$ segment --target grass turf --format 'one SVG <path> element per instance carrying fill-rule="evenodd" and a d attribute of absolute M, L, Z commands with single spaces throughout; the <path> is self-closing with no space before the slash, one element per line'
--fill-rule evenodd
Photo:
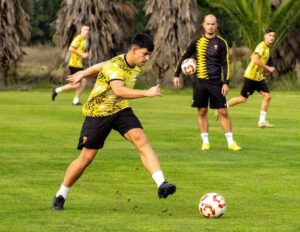
<path fill-rule="evenodd" d="M 299 194 L 300 146 L 300 113 L 299 106 L 300 94 L 296 92 L 274 92 L 269 113 L 267 117 L 276 127 L 272 129 L 258 129 L 257 124 L 261 97 L 256 94 L 250 98 L 247 104 L 234 107 L 229 110 L 234 129 L 234 138 L 244 150 L 237 152 L 228 152 L 226 145 L 226 140 L 218 122 L 213 119 L 213 111 L 209 111 L 211 151 L 202 153 L 199 133 L 196 124 L 196 110 L 191 108 L 191 90 L 176 91 L 164 90 L 164 98 L 141 99 L 131 101 L 131 105 L 140 119 L 151 142 L 159 157 L 166 178 L 177 185 L 177 193 L 166 200 L 158 200 L 156 187 L 149 174 L 145 171 L 133 146 L 115 132 L 110 135 L 104 147 L 79 181 L 71 189 L 63 212 L 53 212 L 50 207 L 53 197 L 62 181 L 65 171 L 69 164 L 80 153 L 75 149 L 83 118 L 80 107 L 71 106 L 72 92 L 61 94 L 54 103 L 50 101 L 50 91 L 36 90 L 29 92 L 0 91 L 0 201 L 0 231 L 260 231 L 300 231 L 300 198 Z M 198 200 L 207 192 L 218 192 L 226 198 L 228 206 L 227 211 L 222 218 L 215 220 L 204 219 L 198 212 Z M 227 98 L 233 97 L 239 93 L 234 89 Z M 85 92 L 84 99 L 88 98 Z"/>

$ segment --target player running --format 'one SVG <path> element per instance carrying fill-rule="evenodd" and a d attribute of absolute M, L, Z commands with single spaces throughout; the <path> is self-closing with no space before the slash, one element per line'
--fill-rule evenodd
<path fill-rule="evenodd" d="M 266 121 L 266 116 L 269 106 L 271 99 L 272 98 L 264 77 L 264 71 L 272 73 L 277 70 L 275 67 L 269 66 L 266 64 L 269 58 L 270 48 L 273 44 L 275 40 L 275 31 L 271 29 L 266 29 L 264 35 L 264 41 L 258 44 L 254 52 L 251 57 L 251 60 L 244 74 L 244 84 L 241 91 L 241 96 L 230 99 L 227 104 L 229 108 L 238 104 L 246 103 L 249 96 L 253 94 L 255 90 L 259 92 L 263 98 L 260 115 L 258 123 L 258 128 L 273 128 L 273 125 Z"/>
<path fill-rule="evenodd" d="M 198 125 L 201 135 L 203 143 L 202 146 L 202 150 L 210 150 L 210 145 L 208 135 L 208 120 L 207 116 L 208 108 L 208 104 L 210 104 L 210 108 L 217 109 L 223 130 L 224 130 L 228 145 L 228 149 L 234 151 L 242 150 L 233 139 L 232 129 L 232 125 L 227 111 L 226 100 L 225 96 L 229 90 L 229 56 L 227 42 L 221 37 L 217 35 L 217 21 L 215 16 L 210 14 L 205 17 L 203 24 L 203 26 L 205 33 L 196 40 L 191 43 L 188 47 L 178 63 L 174 77 L 174 86 L 179 88 L 179 76 L 181 72 L 181 65 L 184 60 L 191 57 L 196 53 L 197 67 L 197 73 L 196 77 L 193 81 L 193 101 L 192 106 L 198 109 Z"/>
<path fill-rule="evenodd" d="M 69 68 L 70 74 L 73 74 L 79 71 L 83 70 L 83 59 L 86 59 L 88 56 L 87 50 L 88 44 L 88 39 L 90 31 L 90 25 L 86 23 L 84 23 L 81 28 L 80 33 L 80 34 L 75 37 L 71 43 L 69 50 L 71 54 L 70 59 L 68 64 Z M 75 96 L 74 96 L 72 104 L 76 106 L 77 105 L 81 105 L 80 100 L 80 98 L 85 88 L 86 84 L 87 83 L 85 79 L 82 79 L 81 81 L 75 84 L 67 84 L 63 86 L 55 88 L 52 92 L 52 100 L 54 101 L 57 95 L 62 92 L 65 91 L 75 89 Z"/>
<path fill-rule="evenodd" d="M 130 107 L 127 99 L 131 99 L 161 96 L 160 89 L 158 85 L 146 90 L 138 90 L 132 89 L 135 83 L 137 77 L 141 72 L 141 68 L 149 59 L 149 57 L 154 48 L 152 39 L 144 34 L 140 33 L 135 35 L 132 40 L 128 53 L 117 56 L 106 62 L 97 64 L 85 70 L 70 76 L 68 79 L 73 84 L 80 82 L 81 80 L 99 72 L 96 82 L 87 102 L 83 105 L 83 113 L 86 117 L 83 124 L 77 148 L 81 150 L 79 157 L 71 163 L 66 172 L 63 182 L 54 199 L 52 207 L 53 210 L 63 210 L 66 197 L 69 190 L 96 156 L 98 149 L 102 148 L 107 137 L 112 129 L 116 130 L 125 138 L 135 146 L 140 155 L 141 160 L 144 166 L 152 176 L 158 188 L 158 198 L 165 198 L 176 192 L 176 186 L 167 182 L 164 177 L 159 161 L 146 136 L 139 120 Z"/>

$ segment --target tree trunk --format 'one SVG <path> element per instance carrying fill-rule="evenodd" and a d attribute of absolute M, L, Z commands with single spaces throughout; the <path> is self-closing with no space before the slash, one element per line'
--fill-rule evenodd
<path fill-rule="evenodd" d="M 160 81 L 162 87 L 173 88 L 173 77 L 175 68 L 181 56 L 189 43 L 197 37 L 196 33 L 198 28 L 200 26 L 199 21 L 200 15 L 196 0 L 186 0 L 182 1 L 176 0 L 147 0 L 145 7 L 146 14 L 149 18 L 147 25 L 147 29 L 149 29 L 153 35 L 155 48 L 152 56 L 153 62 L 153 69 L 156 73 L 155 74 Z"/>
<path fill-rule="evenodd" d="M 87 62 L 90 65 L 109 59 L 116 55 L 117 53 L 124 52 L 127 47 L 129 39 L 131 35 L 131 24 L 136 13 L 135 7 L 129 3 L 125 3 L 121 0 L 100 0 L 64 0 L 61 4 L 61 8 L 57 15 L 57 19 L 51 24 L 54 32 L 53 40 L 57 45 L 62 46 L 66 51 L 77 32 L 79 34 L 82 22 L 87 22 L 91 25 L 90 36 L 90 47 L 89 45 L 90 55 Z"/>
<path fill-rule="evenodd" d="M 9 66 L 6 64 L 2 66 L 3 68 L 3 74 L 2 72 L 3 76 L 3 80 L 4 86 L 6 88 L 8 85 L 8 74 Z"/>

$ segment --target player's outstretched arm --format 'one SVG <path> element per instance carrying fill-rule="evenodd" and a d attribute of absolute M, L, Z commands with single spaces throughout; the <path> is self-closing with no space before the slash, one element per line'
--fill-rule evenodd
<path fill-rule="evenodd" d="M 161 94 L 159 85 L 154 86 L 150 88 L 147 90 L 143 90 L 131 89 L 124 86 L 124 82 L 121 80 L 112 80 L 110 83 L 111 88 L 114 94 L 119 97 L 126 99 L 133 99 L 147 97 L 151 97 L 162 96 Z"/>
<path fill-rule="evenodd" d="M 71 75 L 68 76 L 67 81 L 71 83 L 71 84 L 75 84 L 79 82 L 84 78 L 86 78 L 98 73 L 102 70 L 106 62 L 101 62 L 103 63 L 96 64 L 82 71 L 76 72 L 75 74 Z"/>

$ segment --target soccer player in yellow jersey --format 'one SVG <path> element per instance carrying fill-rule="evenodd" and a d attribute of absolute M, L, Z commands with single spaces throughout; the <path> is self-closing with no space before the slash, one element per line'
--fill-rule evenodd
<path fill-rule="evenodd" d="M 154 48 L 153 42 L 151 38 L 144 34 L 138 33 L 133 38 L 129 49 L 127 53 L 113 58 L 106 62 L 97 64 L 85 70 L 70 76 L 68 79 L 73 85 L 81 81 L 81 80 L 99 72 L 96 82 L 87 102 L 83 105 L 83 114 L 86 115 L 82 128 L 77 148 L 81 150 L 80 156 L 71 163 L 66 172 L 63 182 L 54 199 L 52 207 L 53 210 L 63 210 L 68 191 L 79 178 L 87 167 L 94 159 L 98 150 L 102 148 L 107 137 L 112 129 L 118 131 L 121 135 L 135 146 L 140 156 L 142 163 L 151 175 L 158 188 L 158 198 L 166 198 L 171 194 L 175 193 L 176 189 L 175 185 L 168 183 L 165 179 L 159 161 L 146 136 L 140 121 L 129 106 L 127 99 L 131 99 L 161 96 L 160 89 L 158 85 L 146 90 L 142 90 L 132 89 L 143 65 L 149 60 L 149 57 Z"/>
<path fill-rule="evenodd" d="M 210 145 L 208 135 L 209 126 L 207 114 L 209 104 L 211 109 L 216 109 L 219 115 L 222 127 L 227 141 L 228 149 L 232 151 L 242 150 L 233 139 L 232 126 L 230 118 L 227 111 L 226 100 L 225 96 L 229 90 L 229 78 L 230 74 L 229 65 L 229 55 L 227 43 L 223 38 L 217 35 L 217 18 L 212 14 L 205 16 L 203 24 L 204 34 L 190 44 L 178 63 L 177 66 L 173 81 L 175 87 L 179 87 L 179 75 L 181 72 L 181 65 L 184 60 L 193 56 L 196 55 L 197 65 L 197 71 L 196 78 L 193 79 L 193 98 L 192 107 L 197 108 L 198 114 L 198 125 L 203 143 L 202 144 L 202 150 L 210 150 Z"/>
<path fill-rule="evenodd" d="M 249 96 L 253 94 L 255 90 L 259 92 L 263 98 L 260 115 L 258 123 L 258 127 L 263 128 L 271 128 L 274 126 L 267 121 L 266 120 L 266 116 L 269 106 L 271 99 L 271 95 L 265 80 L 264 75 L 264 71 L 272 73 L 272 72 L 276 71 L 276 67 L 269 66 L 266 64 L 269 58 L 270 48 L 275 40 L 275 31 L 271 29 L 267 29 L 264 34 L 264 41 L 258 44 L 254 52 L 251 57 L 251 60 L 244 74 L 244 84 L 241 91 L 241 96 L 233 98 L 227 102 L 228 107 L 234 106 L 238 104 L 246 103 Z"/>
<path fill-rule="evenodd" d="M 88 44 L 88 39 L 90 31 L 90 27 L 88 23 L 84 23 L 81 28 L 81 31 L 79 35 L 78 35 L 73 39 L 69 48 L 70 54 L 71 52 L 69 63 L 68 63 L 70 74 L 73 74 L 79 71 L 83 70 L 83 59 L 87 58 L 88 56 L 87 50 Z M 79 100 L 85 87 L 87 82 L 84 78 L 83 80 L 78 83 L 74 85 L 70 84 L 67 84 L 63 86 L 55 88 L 52 92 L 52 100 L 54 101 L 57 95 L 62 92 L 65 91 L 75 89 L 75 95 L 73 101 L 73 105 L 81 105 L 80 101 Z"/>

